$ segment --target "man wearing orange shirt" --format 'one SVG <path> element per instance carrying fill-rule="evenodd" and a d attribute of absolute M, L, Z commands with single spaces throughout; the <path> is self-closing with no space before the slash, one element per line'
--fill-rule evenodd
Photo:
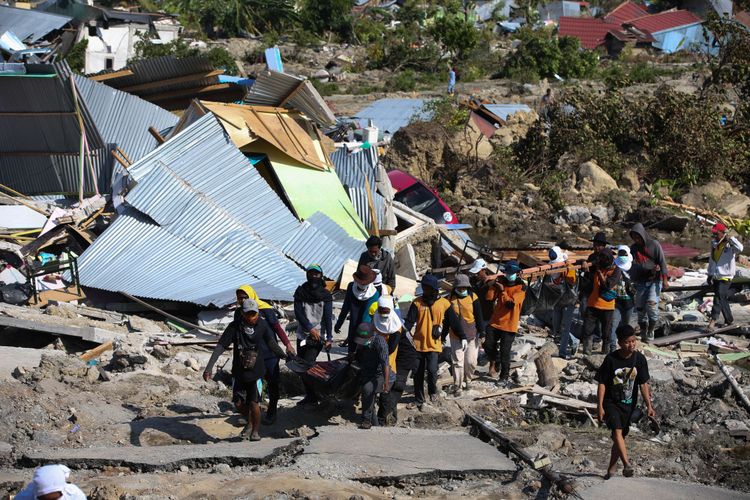
<path fill-rule="evenodd" d="M 526 288 L 523 280 L 519 278 L 521 269 L 517 261 L 511 260 L 504 265 L 504 273 L 487 292 L 486 299 L 490 302 L 496 302 L 488 325 L 484 347 L 486 353 L 490 361 L 489 376 L 495 377 L 500 367 L 500 381 L 507 381 L 510 374 L 510 360 L 512 343 L 518 330 L 522 306 L 525 298 Z"/>
<path fill-rule="evenodd" d="M 608 250 L 595 254 L 593 261 L 593 287 L 587 299 L 587 305 L 584 320 L 582 339 L 584 355 L 592 354 L 593 334 L 598 323 L 602 332 L 610 332 L 617 296 L 616 288 L 622 279 L 622 271 L 615 266 L 613 254 Z M 610 342 L 606 338 L 602 345 L 602 351 L 605 355 L 610 352 Z"/>

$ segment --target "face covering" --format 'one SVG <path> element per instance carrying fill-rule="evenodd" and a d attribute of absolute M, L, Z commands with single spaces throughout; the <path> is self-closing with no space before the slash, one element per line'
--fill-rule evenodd
<path fill-rule="evenodd" d="M 464 298 L 468 296 L 468 290 L 456 290 L 455 292 L 458 297 Z"/>
<path fill-rule="evenodd" d="M 352 287 L 352 291 L 354 295 L 358 300 L 362 301 L 370 299 L 376 292 L 374 285 L 370 284 L 366 285 L 362 285 L 354 281 L 354 286 Z"/>
<path fill-rule="evenodd" d="M 511 283 L 516 281 L 517 277 L 517 273 L 513 273 L 515 274 L 507 275 L 506 276 L 507 281 Z"/>
<path fill-rule="evenodd" d="M 321 288 L 323 285 L 323 280 L 320 278 L 315 277 L 311 277 L 307 280 L 311 289 L 314 290 Z"/>

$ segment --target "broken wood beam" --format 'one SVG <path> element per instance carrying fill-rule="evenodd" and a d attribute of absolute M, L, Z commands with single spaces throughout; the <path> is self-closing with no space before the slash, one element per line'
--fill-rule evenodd
<path fill-rule="evenodd" d="M 114 71 L 114 72 L 97 75 L 89 76 L 88 79 L 95 81 L 100 82 L 108 80 L 120 78 L 133 75 L 133 71 L 128 69 L 122 69 L 124 70 Z"/>
<path fill-rule="evenodd" d="M 750 413 L 750 401 L 735 378 L 724 364 L 719 357 L 718 353 L 714 352 L 713 354 L 713 358 L 718 367 L 730 384 L 733 390 L 740 400 L 745 409 Z"/>
<path fill-rule="evenodd" d="M 692 330 L 657 338 L 648 343 L 654 346 L 659 347 L 667 346 L 679 343 L 683 341 L 687 341 L 710 336 L 717 334 L 733 332 L 734 331 L 742 330 L 745 325 L 734 324 L 736 325 L 731 325 L 709 331 L 698 331 Z"/>
<path fill-rule="evenodd" d="M 493 398 L 512 394 L 520 392 L 526 392 L 532 389 L 534 387 L 531 385 L 527 385 L 509 389 L 506 389 L 489 395 L 477 397 L 473 398 L 473 401 L 477 401 L 489 399 Z"/>
<path fill-rule="evenodd" d="M 535 467 L 540 463 L 533 457 L 523 449 L 521 445 L 502 433 L 490 422 L 476 415 L 465 413 L 467 423 L 472 425 L 487 437 L 495 441 L 504 452 L 509 454 L 512 453 L 539 472 L 563 493 L 568 494 L 574 493 L 575 489 L 575 485 L 574 480 L 563 475 L 552 468 L 551 463 L 544 462 L 540 468 Z"/>
<path fill-rule="evenodd" d="M 153 126 L 149 126 L 148 131 L 156 140 L 159 145 L 163 144 L 166 140 Z"/>
<path fill-rule="evenodd" d="M 208 72 L 203 72 L 186 75 L 173 78 L 160 80 L 119 88 L 121 91 L 130 93 L 157 88 L 159 88 L 174 84 L 190 82 L 209 78 L 223 74 L 225 70 L 213 70 Z"/>
<path fill-rule="evenodd" d="M 146 302 L 123 291 L 117 293 L 119 293 L 131 300 L 163 316 L 173 320 L 191 328 L 206 332 L 216 336 L 220 335 L 220 332 L 194 324 L 164 311 Z"/>
<path fill-rule="evenodd" d="M 102 344 L 95 348 L 87 351 L 80 356 L 80 360 L 87 362 L 94 359 L 98 357 L 105 352 L 112 349 L 114 345 L 112 340 Z"/>

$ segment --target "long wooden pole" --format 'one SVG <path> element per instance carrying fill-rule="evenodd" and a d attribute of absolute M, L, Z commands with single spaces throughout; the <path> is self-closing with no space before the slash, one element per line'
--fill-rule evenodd
<path fill-rule="evenodd" d="M 219 335 L 220 333 L 214 330 L 209 329 L 192 323 L 178 317 L 170 314 L 146 302 L 123 291 L 117 292 L 131 300 L 149 309 L 162 315 L 163 316 L 173 320 L 191 328 L 203 331 L 213 335 Z"/>
<path fill-rule="evenodd" d="M 718 353 L 714 352 L 713 355 L 714 360 L 721 371 L 729 382 L 733 390 L 736 394 L 742 403 L 746 411 L 750 412 L 750 401 L 747 396 L 739 385 L 737 381 L 720 359 Z"/>

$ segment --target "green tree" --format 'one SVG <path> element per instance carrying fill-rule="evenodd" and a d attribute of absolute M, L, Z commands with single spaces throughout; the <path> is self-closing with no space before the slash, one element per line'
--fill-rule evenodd
<path fill-rule="evenodd" d="M 504 76 L 511 77 L 532 72 L 542 77 L 552 77 L 557 74 L 565 78 L 580 78 L 592 76 L 597 68 L 598 57 L 595 52 L 581 49 L 579 40 L 571 37 L 556 37 L 550 29 L 534 30 L 524 27 L 518 34 L 521 43 L 513 53 L 506 59 L 502 72 Z"/>
<path fill-rule="evenodd" d="M 436 20 L 430 31 L 430 33 L 433 37 L 442 47 L 444 51 L 450 53 L 460 59 L 465 52 L 469 51 L 476 47 L 480 38 L 480 34 L 473 24 L 465 19 L 462 15 L 452 15 L 448 14 Z"/>
<path fill-rule="evenodd" d="M 85 68 L 85 54 L 88 43 L 88 39 L 82 39 L 81 41 L 73 45 L 64 59 L 68 64 L 70 66 L 71 70 L 77 73 L 82 73 Z"/>
<path fill-rule="evenodd" d="M 164 44 L 155 44 L 151 41 L 156 36 L 145 33 L 140 35 L 139 39 L 134 45 L 135 55 L 127 62 L 130 63 L 152 58 L 167 56 L 172 56 L 178 59 L 189 57 L 202 56 L 206 57 L 215 69 L 223 69 L 226 75 L 239 75 L 239 70 L 233 57 L 226 49 L 219 47 L 214 47 L 204 53 L 196 48 L 191 48 L 184 40 L 179 38 L 171 42 Z"/>

